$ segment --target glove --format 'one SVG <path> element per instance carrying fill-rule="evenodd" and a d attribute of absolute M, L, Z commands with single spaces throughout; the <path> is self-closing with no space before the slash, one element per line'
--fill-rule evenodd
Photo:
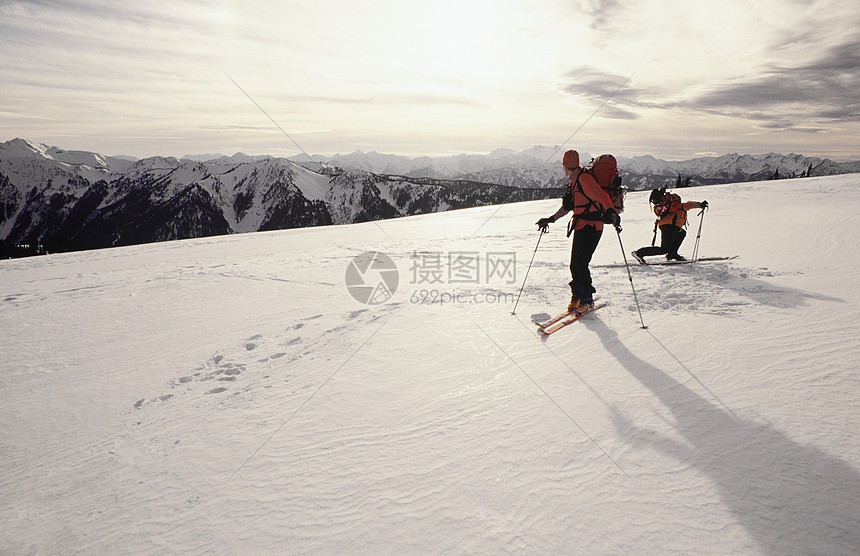
<path fill-rule="evenodd" d="M 709 205 L 707 201 L 703 201 L 700 203 L 700 207 L 703 209 L 707 209 Z"/>
<path fill-rule="evenodd" d="M 620 225 L 620 216 L 612 207 L 604 212 L 602 219 L 603 222 L 607 224 Z"/>
<path fill-rule="evenodd" d="M 539 230 L 543 233 L 548 233 L 549 224 L 555 221 L 551 218 L 540 218 L 536 223 Z"/>

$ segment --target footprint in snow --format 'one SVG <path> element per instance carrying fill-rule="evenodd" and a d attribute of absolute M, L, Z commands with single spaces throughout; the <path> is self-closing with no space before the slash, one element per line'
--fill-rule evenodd
<path fill-rule="evenodd" d="M 250 351 L 256 349 L 257 345 L 256 341 L 262 339 L 263 335 L 257 334 L 247 339 L 245 345 L 245 350 Z"/>

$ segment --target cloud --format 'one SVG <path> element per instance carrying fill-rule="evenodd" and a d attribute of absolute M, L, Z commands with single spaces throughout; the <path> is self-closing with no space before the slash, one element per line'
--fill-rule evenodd
<path fill-rule="evenodd" d="M 590 0 L 583 3 L 582 10 L 586 14 L 592 19 L 590 27 L 595 30 L 605 29 L 607 25 L 613 18 L 623 7 L 619 0 Z"/>
<path fill-rule="evenodd" d="M 631 86 L 628 77 L 608 73 L 592 68 L 581 67 L 571 71 L 566 75 L 566 82 L 559 85 L 559 89 L 565 93 L 585 99 L 592 104 L 599 105 L 609 99 L 613 99 L 601 109 L 601 116 L 606 118 L 622 120 L 634 120 L 640 117 L 632 108 L 641 107 L 647 103 L 642 102 L 641 97 L 652 96 L 648 92 Z"/>
<path fill-rule="evenodd" d="M 89 21 L 100 25 L 128 23 L 146 27 L 161 26 L 176 26 L 179 21 L 184 26 L 192 26 L 195 20 L 191 13 L 185 13 L 170 4 L 162 4 L 158 5 L 127 0 L 116 0 L 107 4 L 100 0 L 28 0 L 16 2 L 0 1 L 0 13 L 22 17 L 31 17 L 48 18 L 50 24 L 72 21 L 77 24 Z M 77 32 L 73 26 L 67 25 L 60 30 L 69 34 Z M 206 9 L 205 4 L 193 2 L 190 5 L 201 11 Z M 85 30 L 78 29 L 80 35 L 85 37 Z M 37 26 L 39 22 L 32 22 Z"/>
<path fill-rule="evenodd" d="M 789 121 L 783 120 L 781 121 L 767 121 L 762 123 L 761 127 L 767 130 L 774 131 L 786 131 L 790 130 L 796 132 L 813 134 L 826 132 L 828 129 L 821 127 L 812 127 L 799 125 L 794 121 Z"/>
<path fill-rule="evenodd" d="M 732 116 L 751 117 L 783 128 L 786 122 L 831 121 L 860 121 L 860 96 L 857 92 L 860 88 L 860 40 L 856 40 L 831 48 L 819 60 L 797 67 L 772 67 L 763 76 L 716 87 L 697 96 L 685 104 L 683 108 Z"/>
<path fill-rule="evenodd" d="M 771 65 L 759 76 L 735 79 L 730 82 L 700 89 L 688 88 L 686 97 L 653 88 L 637 88 L 632 82 L 623 88 L 601 112 L 602 117 L 630 121 L 639 118 L 643 110 L 682 111 L 743 118 L 758 121 L 763 128 L 774 130 L 790 129 L 801 132 L 815 133 L 823 131 L 826 124 L 860 121 L 860 43 L 860 39 L 853 39 L 827 50 L 816 59 L 797 66 Z M 578 68 L 568 73 L 564 82 L 558 88 L 565 93 L 585 99 L 592 103 L 603 102 L 624 82 L 625 77 L 590 68 Z"/>

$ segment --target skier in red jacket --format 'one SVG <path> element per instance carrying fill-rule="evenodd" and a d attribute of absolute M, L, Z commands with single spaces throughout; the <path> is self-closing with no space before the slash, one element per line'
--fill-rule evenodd
<path fill-rule="evenodd" d="M 595 180 L 590 174 L 584 172 L 580 165 L 578 151 L 569 150 L 564 153 L 562 162 L 565 173 L 569 180 L 568 191 L 562 199 L 562 206 L 552 216 L 538 220 L 537 225 L 542 231 L 547 231 L 549 225 L 573 210 L 573 219 L 569 228 L 573 230 L 573 236 L 570 266 L 572 279 L 570 284 L 572 296 L 567 310 L 583 313 L 591 309 L 594 303 L 593 296 L 596 290 L 593 286 L 589 265 L 603 232 L 603 216 L 605 211 L 612 209 L 613 203 L 609 195 Z M 617 224 L 619 217 L 615 214 L 609 219 Z"/>

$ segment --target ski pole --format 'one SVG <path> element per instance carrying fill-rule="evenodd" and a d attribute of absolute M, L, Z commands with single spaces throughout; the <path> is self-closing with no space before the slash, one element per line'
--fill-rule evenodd
<path fill-rule="evenodd" d="M 511 314 L 515 315 L 517 306 L 524 289 L 529 272 L 532 265 L 538 249 L 542 235 L 548 232 L 548 230 L 542 229 L 538 231 L 539 233 L 538 241 L 527 269 L 521 289 L 517 297 L 513 310 Z"/>
<path fill-rule="evenodd" d="M 617 224 L 615 227 L 624 260 L 628 275 L 629 280 L 633 293 L 634 299 L 640 319 L 641 327 L 643 329 L 647 329 L 643 319 L 640 306 L 638 300 L 628 262 L 621 238 L 621 228 Z"/>
<path fill-rule="evenodd" d="M 700 217 L 700 222 L 698 228 L 697 235 L 694 246 L 691 264 L 695 263 L 698 259 L 698 252 L 700 240 L 704 214 L 706 212 L 706 208 L 703 208 L 699 215 Z"/>

